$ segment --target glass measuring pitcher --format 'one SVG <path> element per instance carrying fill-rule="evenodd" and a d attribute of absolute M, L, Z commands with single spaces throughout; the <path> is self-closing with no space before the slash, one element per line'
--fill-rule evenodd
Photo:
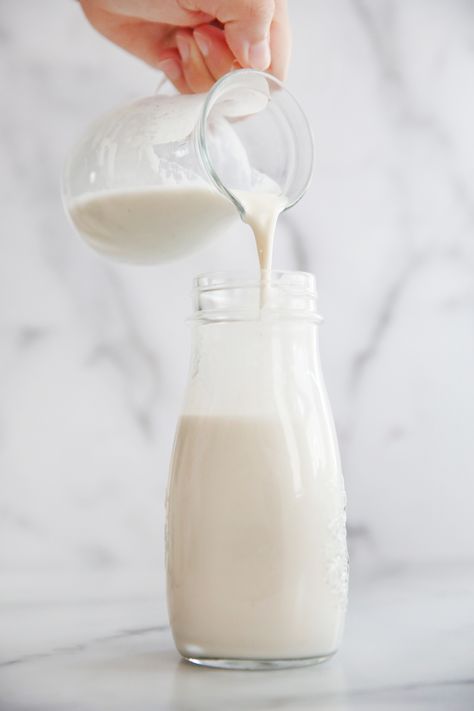
<path fill-rule="evenodd" d="M 161 262 L 184 256 L 220 233 L 239 216 L 245 217 L 244 194 L 258 192 L 284 196 L 287 208 L 296 203 L 304 193 L 310 180 L 313 160 L 313 146 L 310 128 L 303 112 L 294 98 L 274 76 L 246 68 L 223 76 L 206 95 L 157 95 L 139 100 L 111 112 L 94 123 L 75 147 L 67 163 L 63 184 L 63 199 L 74 226 L 91 245 L 104 254 L 125 261 L 140 263 Z"/>

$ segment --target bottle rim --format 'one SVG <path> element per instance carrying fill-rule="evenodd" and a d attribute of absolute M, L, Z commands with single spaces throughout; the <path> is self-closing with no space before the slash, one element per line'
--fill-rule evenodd
<path fill-rule="evenodd" d="M 316 283 L 315 276 L 310 272 L 295 270 L 273 270 L 261 276 L 260 274 L 253 274 L 244 270 L 224 270 L 213 272 L 203 272 L 197 275 L 193 281 L 193 288 L 208 291 L 222 288 L 253 287 L 260 288 L 263 281 L 271 286 L 285 287 L 294 289 L 297 288 L 303 292 L 317 296 Z"/>
<path fill-rule="evenodd" d="M 317 297 L 316 280 L 313 274 L 304 271 L 274 270 L 260 275 L 242 271 L 222 271 L 198 274 L 193 280 L 194 312 L 191 321 L 249 321 L 292 320 L 297 319 L 308 320 L 318 323 L 322 320 L 317 311 Z"/>

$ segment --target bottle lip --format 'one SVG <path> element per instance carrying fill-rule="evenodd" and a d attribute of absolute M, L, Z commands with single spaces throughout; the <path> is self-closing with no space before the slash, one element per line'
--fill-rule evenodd
<path fill-rule="evenodd" d="M 291 290 L 293 294 L 296 291 L 317 297 L 316 280 L 314 275 L 309 272 L 288 270 L 273 270 L 263 276 L 245 271 L 228 271 L 206 272 L 198 274 L 193 281 L 193 288 L 201 292 L 232 288 L 260 288 L 264 285 Z"/>
<path fill-rule="evenodd" d="M 316 281 L 313 274 L 300 271 L 276 270 L 258 275 L 243 271 L 224 271 L 198 274 L 193 281 L 194 291 L 194 313 L 190 320 L 203 322 L 304 320 L 318 323 L 322 320 L 317 311 L 317 300 Z"/>

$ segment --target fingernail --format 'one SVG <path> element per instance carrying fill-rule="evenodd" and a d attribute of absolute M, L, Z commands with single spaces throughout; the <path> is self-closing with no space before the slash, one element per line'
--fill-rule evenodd
<path fill-rule="evenodd" d="M 201 34 L 196 31 L 193 34 L 194 38 L 199 49 L 203 56 L 208 56 L 209 52 L 209 44 L 207 39 Z"/>
<path fill-rule="evenodd" d="M 187 62 L 190 57 L 190 49 L 188 40 L 181 35 L 177 35 L 176 40 L 178 49 L 183 62 Z"/>
<path fill-rule="evenodd" d="M 178 80 L 181 76 L 181 69 L 179 64 L 176 60 L 169 58 L 163 60 L 158 63 L 158 68 L 165 73 L 168 78 L 172 81 Z"/>
<path fill-rule="evenodd" d="M 267 69 L 270 64 L 271 58 L 268 40 L 265 39 L 257 43 L 250 45 L 248 55 L 249 65 L 255 69 L 263 70 Z"/>

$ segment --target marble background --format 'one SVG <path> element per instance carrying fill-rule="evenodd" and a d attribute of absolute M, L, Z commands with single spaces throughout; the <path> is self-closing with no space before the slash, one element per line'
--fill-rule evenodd
<path fill-rule="evenodd" d="M 349 500 L 349 525 L 353 575 L 370 576 L 384 570 L 450 563 L 473 565 L 474 277 L 474 3 L 470 0 L 290 0 L 294 31 L 294 57 L 288 85 L 306 108 L 317 142 L 316 172 L 308 196 L 283 219 L 276 247 L 276 267 L 309 269 L 317 275 L 324 323 L 321 334 L 323 363 L 340 439 Z M 63 213 L 59 190 L 61 167 L 70 146 L 89 122 L 108 108 L 153 91 L 158 75 L 101 38 L 86 23 L 77 4 L 66 0 L 2 0 L 0 18 L 2 109 L 0 113 L 1 170 L 0 347 L 0 572 L 17 598 L 40 597 L 50 575 L 73 589 L 86 574 L 101 575 L 138 589 L 163 586 L 163 502 L 173 430 L 187 373 L 191 276 L 200 271 L 253 264 L 252 243 L 244 226 L 187 261 L 157 268 L 115 266 L 95 255 L 74 233 Z"/>

